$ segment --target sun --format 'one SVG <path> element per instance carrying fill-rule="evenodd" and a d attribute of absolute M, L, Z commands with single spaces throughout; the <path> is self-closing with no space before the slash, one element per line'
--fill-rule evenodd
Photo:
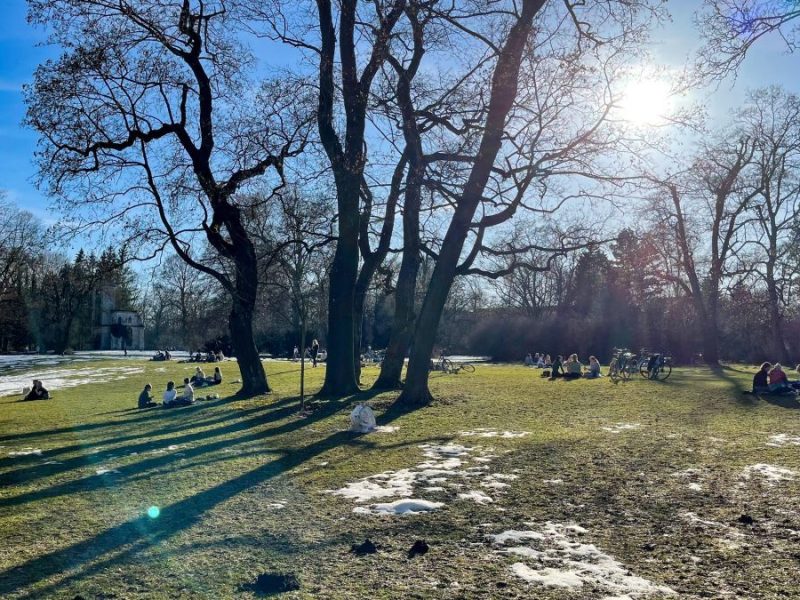
<path fill-rule="evenodd" d="M 650 126 L 662 124 L 671 107 L 671 98 L 670 87 L 666 81 L 655 79 L 639 79 L 628 84 L 623 93 L 619 105 L 619 113 L 622 119 L 632 124 L 640 126 Z"/>

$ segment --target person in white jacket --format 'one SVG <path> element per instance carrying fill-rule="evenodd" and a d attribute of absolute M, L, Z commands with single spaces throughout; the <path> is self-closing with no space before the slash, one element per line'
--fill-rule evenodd
<path fill-rule="evenodd" d="M 183 403 L 188 404 L 194 403 L 194 390 L 189 378 L 184 378 L 184 385 L 182 399 Z"/>
<path fill-rule="evenodd" d="M 164 406 L 168 406 L 173 404 L 177 398 L 177 391 L 175 387 L 174 381 L 168 381 L 166 390 L 163 395 L 163 402 Z"/>

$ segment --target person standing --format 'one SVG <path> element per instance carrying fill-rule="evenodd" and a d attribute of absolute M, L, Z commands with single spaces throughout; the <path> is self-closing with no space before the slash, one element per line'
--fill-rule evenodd
<path fill-rule="evenodd" d="M 317 358 L 319 351 L 319 343 L 317 339 L 313 339 L 311 346 L 311 353 L 312 363 L 313 367 L 317 367 Z"/>

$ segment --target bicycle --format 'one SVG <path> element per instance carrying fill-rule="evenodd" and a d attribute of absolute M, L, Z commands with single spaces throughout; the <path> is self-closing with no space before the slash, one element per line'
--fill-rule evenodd
<path fill-rule="evenodd" d="M 433 364 L 433 369 L 431 370 L 441 371 L 448 374 L 456 374 L 462 371 L 469 373 L 475 372 L 475 366 L 468 362 L 455 363 L 441 354 L 437 362 Z"/>
<path fill-rule="evenodd" d="M 673 359 L 663 353 L 656 353 L 649 356 L 646 361 L 641 361 L 639 369 L 641 376 L 646 379 L 652 380 L 665 381 L 670 375 L 672 371 L 671 361 Z"/>
<path fill-rule="evenodd" d="M 628 350 L 623 348 L 613 348 L 613 357 L 609 366 L 609 377 L 615 383 L 621 380 L 628 381 L 633 373 L 638 370 L 638 364 L 636 355 L 632 353 Z"/>

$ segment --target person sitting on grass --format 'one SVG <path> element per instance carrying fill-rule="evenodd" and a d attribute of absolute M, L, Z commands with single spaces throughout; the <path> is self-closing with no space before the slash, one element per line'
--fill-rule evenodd
<path fill-rule="evenodd" d="M 756 394 L 769 393 L 768 375 L 772 365 L 768 362 L 763 362 L 758 372 L 754 375 L 752 383 L 752 394 Z"/>
<path fill-rule="evenodd" d="M 544 363 L 543 368 L 551 368 L 552 366 L 552 362 L 551 358 L 549 354 L 547 354 L 544 358 Z"/>
<path fill-rule="evenodd" d="M 530 367 L 534 365 L 534 359 L 530 353 L 528 353 L 525 358 L 524 361 L 525 366 Z"/>
<path fill-rule="evenodd" d="M 162 398 L 164 407 L 169 407 L 175 405 L 177 398 L 177 390 L 174 381 L 168 381 L 167 386 Z"/>
<path fill-rule="evenodd" d="M 206 377 L 203 371 L 200 367 L 197 367 L 194 375 L 191 377 L 190 382 L 194 385 L 200 387 L 206 384 Z"/>
<path fill-rule="evenodd" d="M 588 369 L 584 375 L 587 378 L 597 378 L 601 377 L 601 371 L 599 362 L 595 356 L 590 356 L 589 361 L 589 365 Z"/>
<path fill-rule="evenodd" d="M 47 389 L 43 387 L 41 380 L 33 380 L 31 389 L 23 399 L 27 401 L 33 400 L 50 399 L 49 393 Z"/>
<path fill-rule="evenodd" d="M 219 367 L 215 367 L 213 377 L 206 380 L 208 385 L 218 385 L 222 383 L 222 377 L 221 372 Z"/>
<path fill-rule="evenodd" d="M 582 377 L 582 365 L 578 359 L 577 354 L 571 354 L 565 365 L 563 377 L 566 379 L 576 379 Z"/>
<path fill-rule="evenodd" d="M 183 390 L 182 401 L 186 404 L 190 404 L 194 403 L 194 389 L 189 379 L 190 378 L 184 378 L 184 385 Z"/>
<path fill-rule="evenodd" d="M 782 369 L 781 363 L 776 363 L 769 372 L 768 379 L 769 382 L 768 387 L 770 394 L 778 394 L 793 393 L 793 390 L 789 384 L 786 374 Z"/>
<path fill-rule="evenodd" d="M 562 365 L 563 357 L 559 354 L 556 359 L 552 364 L 550 376 L 550 381 L 560 377 L 564 377 L 564 370 Z"/>
<path fill-rule="evenodd" d="M 152 388 L 151 384 L 147 383 L 144 387 L 143 391 L 140 394 L 138 400 L 138 408 L 141 409 L 158 406 L 153 400 L 151 393 Z"/>

